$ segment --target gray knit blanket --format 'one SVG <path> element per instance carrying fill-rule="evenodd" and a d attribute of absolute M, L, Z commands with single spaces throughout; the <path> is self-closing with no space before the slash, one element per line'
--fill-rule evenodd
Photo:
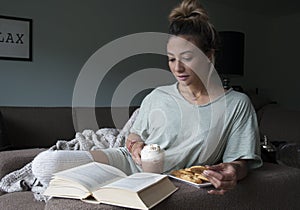
<path fill-rule="evenodd" d="M 138 113 L 139 109 L 137 109 L 132 115 L 125 125 L 121 130 L 113 128 L 103 128 L 96 131 L 90 130 L 85 130 L 82 132 L 77 132 L 74 139 L 70 140 L 58 140 L 56 144 L 52 146 L 49 150 L 79 150 L 86 151 L 103 149 L 108 148 L 115 148 L 120 147 L 125 145 L 125 141 L 134 122 Z M 34 194 L 35 199 L 41 201 L 46 201 L 50 198 L 45 196 L 44 197 L 43 193 L 47 187 L 42 185 L 39 181 L 33 174 L 31 169 L 32 161 L 20 169 L 12 172 L 3 177 L 0 182 L 0 190 L 6 192 L 10 192 L 25 191 L 31 190 Z"/>

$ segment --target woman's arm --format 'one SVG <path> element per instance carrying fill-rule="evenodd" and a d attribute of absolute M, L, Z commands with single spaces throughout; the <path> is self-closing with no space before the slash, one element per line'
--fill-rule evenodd
<path fill-rule="evenodd" d="M 234 188 L 236 186 L 237 182 L 238 181 L 246 177 L 248 172 L 247 168 L 247 164 L 246 160 L 238 160 L 228 163 L 223 163 L 211 166 L 207 166 L 208 170 L 203 171 L 204 174 L 215 187 L 217 189 L 208 191 L 209 194 L 215 194 L 222 195 L 227 191 Z"/>
<path fill-rule="evenodd" d="M 126 147 L 131 154 L 132 158 L 137 164 L 141 165 L 141 151 L 143 148 L 145 144 L 144 143 L 139 135 L 132 133 L 130 133 L 127 138 L 126 143 L 125 142 Z"/>

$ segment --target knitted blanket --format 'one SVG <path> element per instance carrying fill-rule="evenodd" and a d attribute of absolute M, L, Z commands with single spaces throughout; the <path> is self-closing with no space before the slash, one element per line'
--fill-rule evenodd
<path fill-rule="evenodd" d="M 52 146 L 49 150 L 81 150 L 86 151 L 102 149 L 109 148 L 114 148 L 126 145 L 125 144 L 125 141 L 134 122 L 138 114 L 139 109 L 137 109 L 132 115 L 125 125 L 121 130 L 113 128 L 103 128 L 96 131 L 90 130 L 85 130 L 82 132 L 77 132 L 74 139 L 70 140 L 58 140 L 56 144 Z M 34 194 L 35 199 L 41 201 L 46 201 L 50 198 L 42 195 L 47 186 L 43 186 L 39 181 L 33 174 L 31 169 L 32 165 L 32 161 L 22 168 L 18 170 L 12 172 L 3 177 L 0 182 L 0 190 L 5 192 L 9 192 L 26 191 L 31 190 Z"/>

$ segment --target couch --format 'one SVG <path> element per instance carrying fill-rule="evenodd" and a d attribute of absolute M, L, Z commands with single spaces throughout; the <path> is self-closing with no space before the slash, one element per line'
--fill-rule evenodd
<path fill-rule="evenodd" d="M 172 181 L 180 189 L 173 194 L 161 203 L 154 207 L 154 209 L 298 209 L 300 205 L 300 169 L 283 164 L 270 163 L 273 161 L 266 161 L 261 168 L 251 171 L 247 177 L 239 182 L 236 188 L 228 192 L 222 196 L 210 195 L 206 193 L 209 188 L 199 189 L 172 179 Z M 23 167 L 27 163 L 31 161 L 37 154 L 45 150 L 54 144 L 59 139 L 72 139 L 76 131 L 80 131 L 73 123 L 72 116 L 76 115 L 76 111 L 69 107 L 0 107 L 0 111 L 2 115 L 1 147 L 3 151 L 0 152 L 0 178 L 8 173 Z M 282 108 L 275 104 L 264 104 L 258 103 L 255 107 L 257 112 L 260 129 L 262 135 L 266 135 L 271 141 L 288 143 L 300 141 L 300 112 L 296 111 L 290 111 Z M 42 209 L 52 210 L 67 209 L 123 209 L 119 207 L 101 204 L 100 205 L 88 204 L 77 200 L 65 199 L 52 199 L 46 203 L 36 201 L 31 191 L 8 193 L 0 192 L 0 209 L 14 210 L 19 209 L 25 210 Z M 115 127 L 111 115 L 111 108 L 107 107 L 97 107 L 95 110 L 99 127 Z M 124 121 L 136 107 L 124 108 L 116 108 L 121 113 L 128 113 L 123 115 Z"/>

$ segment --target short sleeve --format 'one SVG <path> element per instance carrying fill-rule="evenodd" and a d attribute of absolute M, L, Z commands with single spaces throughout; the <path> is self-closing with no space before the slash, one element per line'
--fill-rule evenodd
<path fill-rule="evenodd" d="M 248 160 L 248 168 L 257 168 L 262 165 L 262 161 L 260 155 L 259 134 L 257 121 L 256 114 L 252 105 L 249 99 L 245 97 L 245 100 L 242 100 L 235 110 L 232 129 L 231 130 L 227 143 L 223 156 L 223 162 L 231 162 L 238 159 L 243 159 Z"/>
<path fill-rule="evenodd" d="M 147 95 L 142 102 L 139 111 L 139 113 L 132 127 L 131 128 L 130 133 L 134 133 L 140 136 L 143 141 L 145 141 L 148 137 L 149 136 L 148 129 L 149 131 L 148 117 L 151 104 L 150 101 L 150 95 Z"/>

